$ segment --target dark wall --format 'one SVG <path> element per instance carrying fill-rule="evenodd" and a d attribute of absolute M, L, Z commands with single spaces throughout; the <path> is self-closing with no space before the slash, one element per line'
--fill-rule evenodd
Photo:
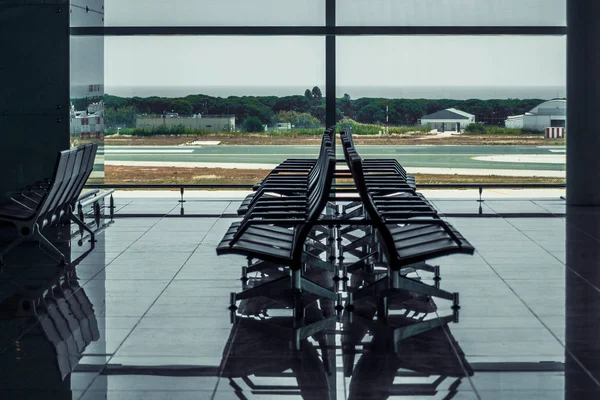
<path fill-rule="evenodd" d="M 10 0 L 0 3 L 0 201 L 4 200 L 7 191 L 16 189 L 42 178 L 51 176 L 58 152 L 69 147 L 69 10 L 68 1 L 62 0 Z"/>

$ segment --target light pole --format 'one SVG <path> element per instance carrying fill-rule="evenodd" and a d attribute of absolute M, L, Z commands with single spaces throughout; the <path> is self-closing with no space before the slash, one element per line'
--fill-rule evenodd
<path fill-rule="evenodd" d="M 389 100 L 386 99 L 386 136 L 389 136 Z"/>

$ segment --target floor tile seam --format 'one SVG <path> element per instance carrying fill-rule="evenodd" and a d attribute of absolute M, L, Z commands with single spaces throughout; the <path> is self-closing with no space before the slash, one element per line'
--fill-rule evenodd
<path fill-rule="evenodd" d="M 131 205 L 133 202 L 133 200 L 132 200 L 128 202 L 122 206 L 116 209 L 115 208 L 115 213 L 129 205 Z"/>
<path fill-rule="evenodd" d="M 92 280 L 93 280 L 102 272 L 116 260 L 128 250 L 144 236 L 155 226 L 158 221 L 156 223 L 152 225 L 136 239 L 132 242 L 123 250 L 107 264 L 105 263 L 105 267 L 101 269 L 86 282 L 82 287 L 83 287 Z"/>
<path fill-rule="evenodd" d="M 210 400 L 216 400 L 216 396 L 218 391 L 218 389 L 222 376 L 222 370 L 219 370 L 217 377 L 217 381 L 212 395 Z M 234 342 L 237 337 L 237 332 L 239 328 L 239 324 L 234 324 L 234 328 L 230 332 L 230 336 Z M 223 365 L 225 365 L 234 346 L 229 346 L 228 352 L 222 356 L 222 360 Z M 260 273 L 258 270 L 253 276 L 258 277 Z"/>
<path fill-rule="evenodd" d="M 448 342 L 465 375 L 465 377 L 468 381 L 473 391 L 479 400 L 483 400 L 479 392 L 472 379 L 469 375 L 463 362 L 462 361 L 457 349 L 451 339 L 450 334 L 448 331 L 449 327 L 447 325 L 443 325 L 442 328 Z M 438 318 L 441 318 L 436 309 L 436 314 Z"/>
<path fill-rule="evenodd" d="M 578 364 L 595 383 L 600 387 L 600 383 L 586 367 L 566 348 L 565 344 L 554 332 L 531 308 L 513 289 L 500 275 L 498 275 L 501 280 L 505 283 L 514 294 L 522 303 L 529 311 L 544 327 L 550 334 L 565 350 Z M 489 263 L 488 265 L 497 273 Z"/>
<path fill-rule="evenodd" d="M 535 205 L 537 207 L 541 209 L 543 209 L 544 208 L 540 207 L 536 204 L 535 204 L 533 200 L 524 200 L 525 203 L 531 203 Z M 489 208 L 496 214 L 500 213 L 499 212 L 495 210 L 495 209 L 488 205 Z M 489 200 L 492 202 L 493 204 L 493 200 Z M 487 205 L 487 203 L 484 204 Z M 543 210 L 546 211 L 548 210 Z M 485 200 L 484 201 L 485 203 Z"/>
<path fill-rule="evenodd" d="M 107 362 L 108 365 L 112 359 L 118 352 L 131 335 L 140 324 L 143 319 L 148 313 L 150 310 L 173 282 L 175 278 L 187 263 L 193 254 L 208 235 L 208 231 L 205 236 L 191 253 L 178 270 L 161 291 L 156 297 L 143 314 L 135 324 L 120 344 L 115 350 L 112 355 Z M 164 218 L 160 218 L 150 229 L 160 222 Z M 218 220 L 218 218 L 213 224 L 212 229 Z M 216 386 L 214 392 L 216 394 Z M 216 384 L 218 386 L 218 380 Z M 95 379 L 91 382 L 95 381 Z M 85 390 L 89 389 L 89 387 Z"/>
<path fill-rule="evenodd" d="M 142 316 L 140 317 L 120 344 L 115 350 L 106 362 L 105 365 L 109 364 L 112 359 L 125 342 L 130 336 L 131 334 L 139 324 L 143 318 L 154 304 L 160 296 L 168 286 L 168 283 L 161 293 L 157 296 L 152 304 L 148 308 Z M 153 224 L 139 237 L 133 242 L 107 265 L 107 267 L 116 259 L 131 247 L 135 243 L 139 240 L 145 235 L 157 224 L 161 221 L 164 217 L 159 219 Z M 83 398 L 90 388 L 101 374 L 101 373 L 106 368 L 103 368 L 90 382 L 82 392 L 80 398 Z M 100 270 L 94 277 L 100 273 Z"/>
<path fill-rule="evenodd" d="M 527 234 L 521 231 L 516 227 L 515 228 L 517 229 L 525 236 L 534 242 L 538 247 L 551 256 L 559 262 L 564 265 L 567 270 L 573 273 L 580 278 L 593 289 L 600 293 L 600 288 L 599 288 L 584 277 L 576 271 L 568 266 L 566 262 L 563 263 L 558 257 L 551 252 L 547 250 L 534 240 Z M 580 231 L 588 236 L 592 237 L 595 241 L 599 241 L 598 240 L 584 231 L 580 230 Z M 510 221 L 506 221 L 511 225 Z M 600 240 L 599 243 L 600 245 Z M 486 262 L 487 264 L 487 259 Z"/>
<path fill-rule="evenodd" d="M 489 267 L 497 274 L 499 278 L 509 289 L 517 298 L 520 302 L 544 327 L 551 335 L 557 341 L 561 344 L 561 346 L 565 347 L 564 343 L 560 340 L 554 332 L 544 323 L 540 317 L 514 289 L 490 264 L 486 262 Z"/>
<path fill-rule="evenodd" d="M 557 336 L 540 318 L 518 293 L 515 290 L 509 283 L 506 279 L 504 279 L 496 269 L 484 258 L 484 261 L 488 266 L 508 288 L 519 300 L 528 310 L 548 331 L 564 348 L 565 346 L 564 344 Z M 509 223 L 510 225 L 510 221 L 506 221 Z M 526 234 L 525 236 L 529 238 Z M 519 229 L 515 227 L 515 229 Z"/>
<path fill-rule="evenodd" d="M 534 243 L 537 247 L 557 261 L 566 266 L 566 263 L 564 263 L 558 258 L 553 254 L 542 246 L 534 239 L 528 234 L 524 232 L 516 226 L 509 221 L 509 219 L 506 219 L 509 224 L 517 230 L 524 236 Z"/>
<path fill-rule="evenodd" d="M 448 331 L 449 328 L 447 324 L 442 324 L 441 325 L 448 344 L 451 348 L 454 355 L 459 363 L 461 368 L 463 371 L 464 375 L 468 380 L 471 387 L 475 393 L 479 400 L 483 400 L 482 399 L 477 390 L 471 378 L 468 374 L 467 370 L 459 355 L 458 351 L 454 345 L 451 339 L 450 335 Z M 438 311 L 437 304 L 435 304 L 435 301 L 432 297 L 431 301 L 436 305 L 435 312 L 436 317 L 441 324 L 442 320 L 442 319 Z M 418 271 L 414 272 L 420 280 L 421 277 Z"/>
<path fill-rule="evenodd" d="M 588 232 L 577 227 L 572 227 L 575 229 L 589 237 L 594 241 L 598 243 L 600 246 L 600 238 L 598 238 L 592 235 Z M 568 222 L 567 223 L 568 225 Z"/>
<path fill-rule="evenodd" d="M 539 200 L 532 200 L 532 202 L 536 204 L 539 207 L 545 210 L 551 214 L 554 215 L 558 214 L 554 212 L 553 212 L 547 208 L 537 202 L 541 201 Z M 566 208 L 566 203 L 565 206 Z"/>

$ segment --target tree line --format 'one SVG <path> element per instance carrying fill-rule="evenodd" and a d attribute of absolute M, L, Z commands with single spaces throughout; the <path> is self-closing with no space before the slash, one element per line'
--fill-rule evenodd
<path fill-rule="evenodd" d="M 109 95 L 104 96 L 107 127 L 125 126 L 134 127 L 136 114 L 154 114 L 161 115 L 166 112 L 174 112 L 180 115 L 205 114 L 220 114 L 235 115 L 238 126 L 243 126 L 245 121 L 251 117 L 254 122 L 259 121 L 263 124 L 271 124 L 277 122 L 289 122 L 300 127 L 308 127 L 312 124 L 324 124 L 326 116 L 325 99 L 320 89 L 316 86 L 312 89 L 307 89 L 303 95 L 282 96 L 242 96 L 216 97 L 199 94 L 178 98 L 152 97 L 143 98 L 139 97 L 128 98 Z M 367 98 L 353 99 L 346 93 L 343 97 L 337 99 L 337 108 L 336 113 L 338 120 L 348 118 L 361 123 L 376 124 L 384 124 L 386 120 L 386 104 L 389 110 L 389 123 L 394 126 L 417 125 L 423 116 L 448 108 L 456 108 L 475 115 L 478 122 L 490 125 L 503 126 L 505 119 L 510 115 L 519 115 L 529 111 L 545 100 L 539 99 L 502 99 L 484 100 L 474 99 L 464 100 L 442 99 L 399 99 Z M 76 98 L 74 103 L 77 109 Z"/>

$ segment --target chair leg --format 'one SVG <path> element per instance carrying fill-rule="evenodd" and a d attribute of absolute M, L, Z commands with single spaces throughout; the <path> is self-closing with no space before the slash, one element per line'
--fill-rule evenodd
<path fill-rule="evenodd" d="M 64 265 L 66 261 L 65 255 L 52 244 L 40 231 L 37 226 L 34 231 L 34 236 L 40 245 L 40 247 L 44 247 L 51 253 L 58 257 L 59 262 Z"/>
<path fill-rule="evenodd" d="M 316 295 L 322 297 L 327 298 L 331 300 L 337 300 L 338 298 L 337 294 L 330 290 L 306 278 L 301 277 L 301 283 L 302 287 L 301 288 L 302 290 Z"/>
<path fill-rule="evenodd" d="M 70 213 L 70 220 L 79 226 L 80 230 L 81 231 L 85 231 L 89 233 L 90 235 L 90 239 L 91 243 L 95 243 L 95 233 L 80 219 L 72 213 Z M 83 239 L 83 234 L 82 237 Z"/>
<path fill-rule="evenodd" d="M 384 277 L 373 283 L 369 285 L 363 287 L 354 292 L 353 293 L 353 300 L 358 300 L 365 297 L 369 296 L 373 296 L 378 293 L 383 291 L 389 287 L 388 283 L 389 279 L 388 277 Z"/>
<path fill-rule="evenodd" d="M 417 294 L 441 298 L 453 301 L 453 307 L 458 308 L 458 294 L 445 291 L 434 286 L 431 286 L 411 278 L 408 278 L 400 275 L 399 271 L 388 271 L 391 276 L 387 276 L 373 283 L 358 290 L 353 293 L 353 300 L 357 300 L 369 296 L 390 296 L 396 293 L 402 294 L 408 292 L 412 292 Z"/>
<path fill-rule="evenodd" d="M 441 326 L 444 326 L 455 321 L 455 315 L 450 315 L 448 316 L 440 317 L 414 324 L 399 328 L 394 328 L 394 342 L 397 343 L 408 338 L 416 336 L 423 333 Z"/>
<path fill-rule="evenodd" d="M 284 295 L 286 291 L 290 289 L 289 276 L 284 276 L 267 283 L 265 283 L 260 285 L 246 290 L 246 291 L 236 294 L 236 299 L 241 300 L 256 297 L 267 297 L 280 296 Z"/>
<path fill-rule="evenodd" d="M 413 279 L 401 276 L 396 270 L 391 273 L 397 274 L 397 287 L 396 284 L 396 280 L 393 279 L 395 285 L 390 289 L 398 289 L 410 291 L 420 294 L 436 297 L 454 301 L 452 302 L 457 302 L 457 298 L 456 294 L 448 292 L 438 288 L 426 284 Z"/>
<path fill-rule="evenodd" d="M 6 247 L 0 253 L 0 266 L 4 266 L 4 257 L 11 251 L 23 242 L 25 238 L 21 236 L 18 236 Z"/>

